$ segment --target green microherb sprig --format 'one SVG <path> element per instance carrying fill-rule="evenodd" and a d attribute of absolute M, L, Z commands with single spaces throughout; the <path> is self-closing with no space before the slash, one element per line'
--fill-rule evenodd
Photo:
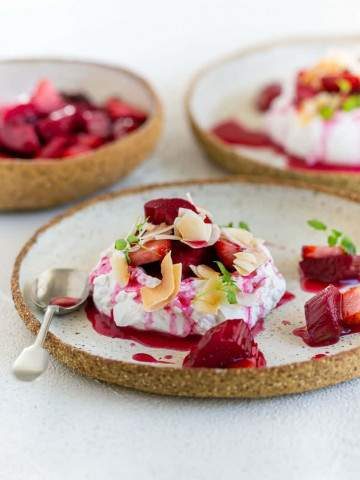
<path fill-rule="evenodd" d="M 127 237 L 116 240 L 115 245 L 115 249 L 123 252 L 128 262 L 130 262 L 129 253 L 130 249 L 134 246 L 140 244 L 141 237 L 144 232 L 144 228 L 147 222 L 147 219 L 140 219 L 137 223 L 133 228 L 131 233 L 127 235 Z"/>
<path fill-rule="evenodd" d="M 226 268 L 221 261 L 215 261 L 221 273 L 220 278 L 222 285 L 223 290 L 226 296 L 227 300 L 229 304 L 237 304 L 237 299 L 236 295 L 237 291 L 237 286 L 234 280 L 232 279 L 231 274 Z"/>
<path fill-rule="evenodd" d="M 328 232 L 327 242 L 330 247 L 341 246 L 345 252 L 352 255 L 356 254 L 356 247 L 352 240 L 342 232 L 336 229 L 330 229 L 322 222 L 316 219 L 312 219 L 307 221 L 308 225 L 314 229 L 319 231 L 323 231 Z"/>
<path fill-rule="evenodd" d="M 244 229 L 245 230 L 250 231 L 250 228 L 248 224 L 244 221 L 239 221 L 238 224 L 238 228 Z M 234 226 L 234 222 L 230 222 L 224 227 L 233 228 Z"/>

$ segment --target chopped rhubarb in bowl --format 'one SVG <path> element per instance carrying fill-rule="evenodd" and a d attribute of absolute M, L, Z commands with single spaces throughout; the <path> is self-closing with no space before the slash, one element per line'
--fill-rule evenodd
<path fill-rule="evenodd" d="M 0 61 L 0 173 L 2 180 L 2 188 L 0 194 L 0 209 L 27 209 L 47 207 L 66 202 L 85 195 L 114 182 L 130 171 L 146 157 L 154 147 L 160 133 L 162 116 L 160 103 L 151 86 L 136 74 L 118 67 L 78 61 L 40 60 Z M 10 82 L 8 78 L 15 78 L 17 82 Z"/>

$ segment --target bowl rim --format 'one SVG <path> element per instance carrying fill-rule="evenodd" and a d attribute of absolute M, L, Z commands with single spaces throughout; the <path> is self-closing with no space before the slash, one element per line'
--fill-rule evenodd
<path fill-rule="evenodd" d="M 340 383 L 360 376 L 358 365 L 360 357 L 360 346 L 356 347 L 324 357 L 317 361 L 309 360 L 257 369 L 170 368 L 159 365 L 136 364 L 102 357 L 88 352 L 63 341 L 50 331 L 45 345 L 55 358 L 79 373 L 94 378 L 143 391 L 167 395 L 179 395 L 184 396 L 257 398 L 309 391 Z M 281 178 L 269 175 L 232 175 L 218 178 L 194 179 L 137 186 L 102 194 L 82 202 L 55 216 L 36 231 L 24 245 L 16 257 L 11 277 L 12 298 L 18 313 L 28 329 L 35 334 L 41 325 L 27 306 L 20 283 L 20 272 L 27 255 L 42 234 L 63 220 L 97 203 L 144 192 L 156 192 L 158 188 L 234 183 L 261 184 L 300 189 L 328 194 L 358 203 L 348 191 L 308 182 L 294 178 Z M 253 393 L 260 387 L 260 393 Z M 209 388 L 205 394 L 204 389 Z"/>
<path fill-rule="evenodd" d="M 13 166 L 28 165 L 34 165 L 30 168 L 40 168 L 45 165 L 51 168 L 58 168 L 58 164 L 63 165 L 69 162 L 74 163 L 80 163 L 85 160 L 89 160 L 93 153 L 105 149 L 111 145 L 122 142 L 130 136 L 134 136 L 138 133 L 147 128 L 155 118 L 163 116 L 163 107 L 159 96 L 148 79 L 127 67 L 123 67 L 114 63 L 100 61 L 88 59 L 83 59 L 72 57 L 28 56 L 30 57 L 22 57 L 6 58 L 0 59 L 0 65 L 7 64 L 29 64 L 46 62 L 50 63 L 67 64 L 75 64 L 93 67 L 97 67 L 117 73 L 123 73 L 138 81 L 149 94 L 153 102 L 153 108 L 146 120 L 142 125 L 122 138 L 114 140 L 95 149 L 72 157 L 68 159 L 60 158 L 41 158 L 26 159 L 19 157 L 5 157 L 0 159 L 0 170 L 2 165 L 6 167 Z"/>
<path fill-rule="evenodd" d="M 300 43 L 310 44 L 315 42 L 336 41 L 360 42 L 360 35 L 355 33 L 345 34 L 303 35 L 297 35 L 280 37 L 274 40 L 266 40 L 258 43 L 254 43 L 221 56 L 214 60 L 209 62 L 196 71 L 190 80 L 186 89 L 184 97 L 184 106 L 187 119 L 196 137 L 201 137 L 200 142 L 204 141 L 210 144 L 217 150 L 232 154 L 240 161 L 245 161 L 250 164 L 257 165 L 261 168 L 269 168 L 274 172 L 283 172 L 284 174 L 304 176 L 315 181 L 316 177 L 325 179 L 328 178 L 348 178 L 353 174 L 345 171 L 318 171 L 291 169 L 281 169 L 250 158 L 245 154 L 241 154 L 236 151 L 233 146 L 224 143 L 210 131 L 202 127 L 196 119 L 191 105 L 198 82 L 208 74 L 225 64 L 233 60 L 239 59 L 260 52 L 265 52 L 277 47 L 287 45 L 291 46 Z"/>

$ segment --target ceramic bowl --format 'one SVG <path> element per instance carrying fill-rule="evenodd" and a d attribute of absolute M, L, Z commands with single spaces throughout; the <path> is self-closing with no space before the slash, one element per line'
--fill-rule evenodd
<path fill-rule="evenodd" d="M 211 133 L 210 129 L 216 124 L 226 119 L 235 118 L 245 125 L 255 129 L 259 126 L 259 115 L 254 107 L 254 99 L 259 90 L 268 83 L 285 79 L 296 71 L 315 62 L 325 54 L 334 49 L 348 50 L 359 49 L 360 37 L 337 37 L 332 36 L 321 38 L 304 38 L 278 41 L 245 49 L 218 61 L 200 71 L 192 81 L 185 100 L 187 113 L 194 135 L 211 160 L 233 173 L 263 174 L 267 173 L 274 174 L 279 177 L 296 178 L 308 182 L 326 185 L 351 192 L 356 198 L 360 198 L 360 172 L 338 172 L 309 170 L 288 168 L 282 156 L 267 149 L 234 146 L 224 143 Z"/>
<path fill-rule="evenodd" d="M 124 137 L 85 154 L 67 159 L 40 160 L 32 161 L 21 159 L 1 159 L 0 164 L 1 187 L 0 192 L 0 210 L 17 210 L 36 209 L 55 206 L 82 197 L 111 184 L 130 172 L 146 158 L 154 148 L 159 137 L 162 123 L 162 110 L 159 98 L 146 80 L 134 73 L 119 67 L 89 62 L 52 59 L 28 59 L 0 61 L 0 103 L 7 103 L 22 93 L 31 91 L 38 80 L 42 78 L 49 78 L 58 89 L 67 92 L 83 92 L 96 102 L 102 102 L 111 96 L 119 96 L 148 113 L 148 119 L 141 127 Z"/>

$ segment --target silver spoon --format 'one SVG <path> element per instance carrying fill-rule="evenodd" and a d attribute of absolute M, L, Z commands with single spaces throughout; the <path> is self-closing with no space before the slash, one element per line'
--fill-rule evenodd
<path fill-rule="evenodd" d="M 33 302 L 37 307 L 45 312 L 44 318 L 34 343 L 30 346 L 25 348 L 14 362 L 13 367 L 13 372 L 19 380 L 28 381 L 32 381 L 42 374 L 47 369 L 49 358 L 49 353 L 43 347 L 49 327 L 54 315 L 65 315 L 73 312 L 80 308 L 86 300 L 89 293 L 88 274 L 82 271 L 71 269 L 51 269 L 44 272 L 35 280 L 31 286 L 31 297 Z"/>

